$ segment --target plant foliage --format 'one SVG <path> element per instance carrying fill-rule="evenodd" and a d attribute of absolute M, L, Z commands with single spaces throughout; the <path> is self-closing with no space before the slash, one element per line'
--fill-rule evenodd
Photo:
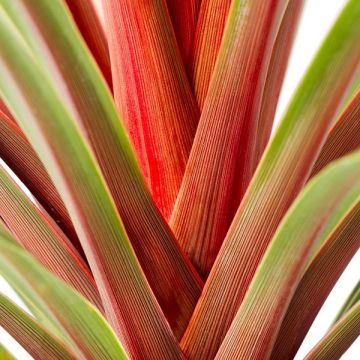
<path fill-rule="evenodd" d="M 26 312 L 0 292 L 0 325 L 36 359 L 151 360 L 160 359 L 219 360 L 268 359 L 279 360 L 293 358 L 322 304 L 360 245 L 360 1 L 348 0 L 318 51 L 293 96 L 277 130 L 271 137 L 277 103 L 304 0 L 86 0 L 0 0 L 0 272 L 28 307 Z M 308 354 L 307 359 L 338 359 L 360 334 L 359 288 L 358 284 L 326 334 Z M 12 355 L 0 345 L 0 359 L 13 359 Z"/>

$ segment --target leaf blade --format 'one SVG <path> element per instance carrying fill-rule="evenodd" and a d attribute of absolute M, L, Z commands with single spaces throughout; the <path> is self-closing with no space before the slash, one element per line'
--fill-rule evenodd
<path fill-rule="evenodd" d="M 338 19 L 311 65 L 294 96 L 286 114 L 275 135 L 269 144 L 265 152 L 249 187 L 239 207 L 206 283 L 187 330 L 182 340 L 182 345 L 185 351 L 198 353 L 204 350 L 197 347 L 198 339 L 202 339 L 214 350 L 224 336 L 244 296 L 252 276 L 285 212 L 307 179 L 313 165 L 329 130 L 331 123 L 346 87 L 357 67 L 360 57 L 360 53 L 357 42 L 360 32 L 360 24 L 358 20 L 360 13 L 360 4 L 351 0 Z M 212 299 L 222 293 L 222 297 L 215 305 Z M 222 318 L 213 314 L 216 313 L 223 313 Z M 211 340 L 208 326 L 212 328 Z M 239 254 L 236 258 L 231 254 Z M 321 99 L 322 106 L 318 106 Z"/>
<path fill-rule="evenodd" d="M 181 250 L 174 236 L 157 208 L 148 191 L 128 138 L 117 113 L 110 94 L 81 40 L 71 20 L 58 0 L 45 1 L 1 0 L 6 4 L 16 4 L 20 9 L 14 15 L 19 22 L 27 27 L 22 31 L 32 35 L 28 42 L 36 55 L 37 60 L 44 66 L 68 108 L 79 124 L 81 134 L 88 139 L 97 159 L 134 249 L 152 289 L 176 335 L 180 336 L 184 331 L 201 291 L 202 284 L 189 261 Z M 59 67 L 55 71 L 51 65 L 52 61 Z M 44 54 L 51 53 L 51 57 L 47 61 Z M 28 20 L 22 19 L 21 14 L 27 14 Z"/>
<path fill-rule="evenodd" d="M 216 356 L 216 360 L 231 358 L 235 353 L 244 358 L 265 358 L 270 355 L 275 340 L 288 306 L 299 282 L 329 222 L 335 214 L 339 219 L 360 200 L 360 151 L 338 161 L 325 170 L 310 182 L 298 196 L 284 217 L 277 230 L 257 269 L 241 305 L 222 343 Z M 254 340 L 254 333 L 258 334 Z M 346 204 L 345 209 L 341 202 Z M 332 228 L 337 228 L 335 223 Z"/>
<path fill-rule="evenodd" d="M 70 360 L 76 358 L 71 349 L 69 349 L 45 330 L 36 320 L 22 310 L 3 295 L 0 293 L 0 313 L 1 325 L 19 344 L 25 348 L 30 355 L 37 359 L 45 360 L 50 358 L 59 360 L 63 359 Z"/>
<path fill-rule="evenodd" d="M 168 355 L 177 358 L 181 357 L 180 349 L 142 272 L 105 183 L 88 145 L 81 136 L 77 126 L 52 86 L 49 79 L 42 71 L 20 34 L 2 9 L 0 10 L 0 24 L 1 30 L 0 41 L 0 71 L 1 75 L 0 88 L 5 99 L 41 158 L 64 201 L 75 226 L 100 292 L 107 318 L 131 355 L 141 353 L 143 357 L 145 347 L 147 357 Z M 140 327 L 132 326 L 139 321 Z M 48 5 L 56 3 L 44 1 Z M 106 246 L 101 240 L 106 239 Z M 123 293 L 123 286 L 128 290 Z"/>
<path fill-rule="evenodd" d="M 127 359 L 125 353 L 112 330 L 99 313 L 94 307 L 78 294 L 50 273 L 43 268 L 20 248 L 14 245 L 2 236 L 0 240 L 1 254 L 2 261 L 1 266 L 2 270 L 7 267 L 18 273 L 14 276 L 20 276 L 30 287 L 34 293 L 42 299 L 51 313 L 55 316 L 77 345 L 86 358 L 93 359 L 105 357 L 111 359 Z"/>
<path fill-rule="evenodd" d="M 142 170 L 155 201 L 165 218 L 169 218 L 181 182 L 197 125 L 199 111 L 191 90 L 176 44 L 175 36 L 172 30 L 167 12 L 165 1 L 154 2 L 105 0 L 104 5 L 106 22 L 108 27 L 110 55 L 114 80 L 114 95 L 118 110 L 122 117 L 138 157 Z M 124 55 L 119 58 L 119 53 Z"/>
<path fill-rule="evenodd" d="M 112 89 L 112 79 L 110 59 L 105 29 L 98 12 L 94 0 L 87 1 L 77 0 L 65 0 L 83 37 L 89 49 L 94 57 L 110 89 Z"/>
<path fill-rule="evenodd" d="M 102 311 L 103 307 L 93 278 L 88 267 L 66 237 L 46 212 L 42 212 L 32 203 L 11 178 L 0 163 L 0 192 L 1 196 L 0 201 L 0 215 L 22 246 L 35 256 L 43 265 L 81 293 L 91 302 Z"/>
<path fill-rule="evenodd" d="M 185 68 L 189 71 L 191 60 L 192 51 L 193 43 L 193 39 L 195 34 L 196 26 L 198 22 L 198 15 L 202 0 L 190 0 L 186 1 L 178 0 L 167 0 L 167 6 L 174 30 L 181 55 Z"/>
<path fill-rule="evenodd" d="M 225 32 L 208 95 L 206 99 L 183 180 L 170 221 L 170 225 L 180 243 L 202 276 L 206 278 L 210 270 L 243 194 L 253 173 L 253 150 L 252 135 L 256 125 L 257 112 L 273 45 L 278 27 L 287 1 L 262 2 L 258 1 L 235 1 L 230 11 Z"/>
<path fill-rule="evenodd" d="M 220 47 L 229 10 L 231 4 L 231 0 L 202 0 L 200 8 L 198 21 L 194 38 L 192 65 L 191 70 L 192 84 L 197 101 L 200 108 L 202 111 L 206 97 Z"/>
<path fill-rule="evenodd" d="M 327 333 L 311 351 L 305 358 L 307 360 L 325 360 L 331 358 L 340 358 L 348 348 L 360 335 L 360 302 L 357 302 Z"/>
<path fill-rule="evenodd" d="M 291 357 L 295 355 L 317 314 L 338 279 L 360 246 L 360 237 L 358 233 L 358 229 L 360 220 L 360 204 L 358 203 L 346 214 L 337 227 L 324 241 L 322 246 L 315 255 L 302 278 L 290 303 L 278 334 L 271 357 L 271 359 L 276 359 L 279 355 Z"/>
<path fill-rule="evenodd" d="M 0 156 L 31 192 L 62 229 L 83 256 L 83 251 L 65 206 L 52 182 L 38 157 L 27 140 L 25 136 L 3 104 L 1 104 L 0 115 Z"/>
<path fill-rule="evenodd" d="M 350 310 L 351 307 L 355 305 L 359 300 L 360 302 L 360 280 L 359 280 L 341 308 L 336 317 L 334 321 L 334 323 L 338 322 L 346 312 Z"/>
<path fill-rule="evenodd" d="M 359 148 L 360 146 L 360 140 L 357 135 L 360 130 L 360 89 L 354 95 L 347 106 L 342 112 L 337 121 L 332 128 L 328 137 L 312 170 L 311 176 L 313 176 L 329 163 L 334 160 L 350 152 Z"/>

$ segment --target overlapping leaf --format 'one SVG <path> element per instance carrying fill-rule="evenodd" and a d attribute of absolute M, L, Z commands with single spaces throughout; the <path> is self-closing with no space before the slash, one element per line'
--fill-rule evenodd
<path fill-rule="evenodd" d="M 80 0 L 65 0 L 83 37 L 103 74 L 110 88 L 112 88 L 112 79 L 110 59 L 105 28 L 95 4 L 96 0 L 90 0 L 86 1 Z"/>
<path fill-rule="evenodd" d="M 335 323 L 340 320 L 343 316 L 348 311 L 359 301 L 360 301 L 360 279 L 348 297 L 340 310 L 337 315 L 335 319 Z"/>
<path fill-rule="evenodd" d="M 15 121 L 8 112 L 5 106 L 0 99 L 0 156 L 17 176 L 33 194 L 39 202 L 53 218 L 69 238 L 82 255 L 82 249 L 75 231 L 67 211 L 59 195 L 42 164 L 32 147 L 28 142 L 20 128 L 16 125 Z"/>
<path fill-rule="evenodd" d="M 217 354 L 215 359 L 230 359 L 236 357 L 247 359 L 266 359 L 271 353 L 272 347 L 289 303 L 313 253 L 317 247 L 329 222 L 335 217 L 341 218 L 344 213 L 355 204 L 360 201 L 360 151 L 338 161 L 314 178 L 300 194 L 288 211 L 275 234 L 256 272 L 243 301 Z M 281 352 L 281 357 L 289 358 Z"/>
<path fill-rule="evenodd" d="M 169 217 L 179 189 L 195 133 L 199 112 L 188 81 L 176 44 L 176 40 L 167 11 L 165 1 L 117 0 L 104 0 L 104 4 L 113 77 L 114 93 L 116 103 L 136 151 L 142 169 L 156 203 L 166 218 Z"/>
<path fill-rule="evenodd" d="M 102 309 L 101 301 L 96 286 L 89 269 L 76 250 L 61 230 L 49 215 L 40 208 L 35 206 L 6 172 L 4 168 L 0 164 L 0 215 L 8 227 L 22 246 L 26 249 L 47 268 L 81 293 L 91 302 L 100 309 Z"/>
<path fill-rule="evenodd" d="M 283 13 L 288 1 L 246 1 L 245 5 L 241 0 L 233 2 L 210 88 L 203 109 L 184 177 L 170 222 L 175 235 L 203 277 L 207 276 L 213 263 L 239 203 L 255 169 L 253 135 L 256 130 L 256 126 L 266 74 L 269 64 L 271 52 Z"/>
<path fill-rule="evenodd" d="M 327 139 L 313 168 L 311 176 L 315 175 L 318 172 L 325 166 L 332 161 L 356 149 L 360 148 L 360 139 L 359 135 L 360 131 L 360 90 L 358 90 L 351 99 L 348 105 L 342 112 L 339 118 L 333 127 Z"/>
<path fill-rule="evenodd" d="M 198 21 L 198 16 L 200 7 L 203 2 L 202 0 L 166 0 L 169 13 L 176 36 L 182 59 L 186 69 L 189 71 L 191 66 L 193 42 Z"/>
<path fill-rule="evenodd" d="M 323 245 L 313 258 L 301 280 L 297 287 L 284 318 L 275 343 L 271 358 L 275 360 L 280 356 L 293 358 L 306 335 L 318 312 L 338 279 L 360 246 L 360 235 L 358 230 L 360 222 L 360 203 L 358 202 L 341 220 L 337 226 L 323 241 Z"/>
<path fill-rule="evenodd" d="M 63 327 L 76 346 L 72 351 L 80 351 L 77 356 L 86 359 L 94 359 L 104 358 L 118 360 L 127 358 L 123 349 L 112 330 L 96 309 L 82 297 L 58 279 L 43 268 L 37 263 L 19 247 L 15 246 L 2 235 L 0 239 L 1 258 L 0 267 L 1 273 L 7 268 L 14 272 L 14 277 L 20 277 L 24 283 L 28 286 L 28 290 L 40 298 L 44 305 Z"/>
<path fill-rule="evenodd" d="M 259 115 L 259 120 L 255 137 L 256 147 L 256 164 L 259 161 L 269 140 L 272 128 L 274 124 L 274 119 L 280 93 L 286 70 L 289 57 L 301 12 L 305 0 L 290 0 L 281 23 L 272 52 L 271 58 L 265 84 L 261 107 Z"/>
<path fill-rule="evenodd" d="M 216 352 L 238 309 L 259 263 L 284 214 L 308 178 L 312 167 L 328 133 L 342 96 L 360 61 L 360 50 L 357 45 L 360 34 L 360 2 L 351 0 L 340 15 L 312 63 L 293 97 L 281 124 L 267 148 L 235 217 L 206 283 L 187 330 L 182 340 L 182 346 L 190 359 L 201 353 L 210 356 Z"/>
<path fill-rule="evenodd" d="M 194 38 L 193 53 L 191 65 L 191 71 L 190 75 L 192 79 L 192 84 L 196 98 L 200 108 L 203 109 L 204 104 L 220 47 L 229 10 L 231 4 L 231 0 L 202 0 L 199 13 L 199 17 L 196 28 L 196 32 Z M 247 2 L 243 1 L 244 5 Z"/>
<path fill-rule="evenodd" d="M 145 351 L 148 358 L 166 356 L 174 358 L 181 358 L 181 353 L 177 343 L 146 280 L 134 253 L 114 204 L 108 192 L 106 185 L 87 143 L 81 136 L 79 129 L 57 94 L 50 81 L 19 32 L 1 7 L 0 10 L 0 90 L 8 105 L 47 169 L 65 203 L 80 239 L 101 295 L 107 318 L 131 356 L 143 356 Z M 52 8 L 57 1 L 35 1 L 30 4 Z"/>
<path fill-rule="evenodd" d="M 7 10 L 17 6 L 19 11 L 9 13 L 21 25 L 20 29 L 31 47 L 36 58 L 47 71 L 59 91 L 59 95 L 78 124 L 82 135 L 87 137 L 93 149 L 140 263 L 155 294 L 175 333 L 180 336 L 184 330 L 201 291 L 201 283 L 190 264 L 181 251 L 168 226 L 160 214 L 146 188 L 127 136 L 116 111 L 110 95 L 93 62 L 83 45 L 69 17 L 59 1 L 44 1 L 2 0 Z"/>
<path fill-rule="evenodd" d="M 69 348 L 43 328 L 36 320 L 21 309 L 10 300 L 5 297 L 4 295 L 0 294 L 0 318 L 1 326 L 21 345 L 26 349 L 28 353 L 36 359 L 43 360 L 53 359 L 56 360 L 69 360 L 77 358 Z M 0 359 L 4 360 L 7 358 L 1 356 L 1 350 L 0 352 Z"/>

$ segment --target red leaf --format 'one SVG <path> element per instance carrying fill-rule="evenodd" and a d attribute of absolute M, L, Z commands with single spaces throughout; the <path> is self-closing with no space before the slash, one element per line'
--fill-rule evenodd
<path fill-rule="evenodd" d="M 104 0 L 106 23 L 108 27 L 110 53 L 112 68 L 115 100 L 136 151 L 144 175 L 151 190 L 154 200 L 166 218 L 169 217 L 179 189 L 195 133 L 199 112 L 194 98 L 176 45 L 176 41 L 165 6 L 164 1 L 116 0 Z"/>
<path fill-rule="evenodd" d="M 177 41 L 185 68 L 189 71 L 191 64 L 192 51 L 193 41 L 198 20 L 198 15 L 200 7 L 202 0 L 166 0 L 168 9 L 170 16 L 177 40 Z"/>

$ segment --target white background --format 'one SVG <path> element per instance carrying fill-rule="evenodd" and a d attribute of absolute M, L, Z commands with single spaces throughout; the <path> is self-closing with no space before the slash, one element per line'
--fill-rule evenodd
<path fill-rule="evenodd" d="M 280 98 L 276 119 L 277 124 L 280 120 L 283 112 L 293 92 L 326 33 L 344 4 L 346 0 L 307 0 L 304 9 L 300 23 L 284 84 Z M 311 348 L 322 336 L 327 330 L 338 310 L 360 277 L 360 252 L 358 252 L 353 259 L 333 290 L 316 319 L 296 357 L 296 360 L 301 360 Z M 18 360 L 25 360 L 32 359 L 0 326 L 0 343 L 7 347 L 15 355 Z M 342 358 L 346 360 L 355 360 L 360 358 L 360 340 L 358 339 Z M 0 290 L 9 296 L 20 305 L 22 305 L 20 300 L 4 280 L 0 277 Z"/>

